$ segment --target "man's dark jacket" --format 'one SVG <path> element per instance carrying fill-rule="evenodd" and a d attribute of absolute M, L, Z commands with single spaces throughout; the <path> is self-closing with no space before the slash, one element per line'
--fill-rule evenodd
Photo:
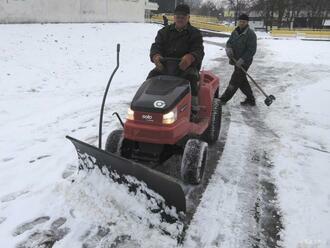
<path fill-rule="evenodd" d="M 254 31 L 248 27 L 246 27 L 244 31 L 241 33 L 239 31 L 239 27 L 237 27 L 231 34 L 230 38 L 227 42 L 226 46 L 232 48 L 234 53 L 234 57 L 237 61 L 240 57 L 241 58 L 243 59 L 246 65 L 250 65 L 252 62 L 254 54 L 255 55 L 257 47 L 257 39 L 256 35 Z"/>
<path fill-rule="evenodd" d="M 150 52 L 150 60 L 155 54 L 159 54 L 164 57 L 169 57 L 182 58 L 185 54 L 189 53 L 194 56 L 195 60 L 192 66 L 194 66 L 199 70 L 201 66 L 204 55 L 203 39 L 200 31 L 196 28 L 188 24 L 186 28 L 179 32 L 175 27 L 174 23 L 159 30 L 154 42 L 151 47 Z"/>

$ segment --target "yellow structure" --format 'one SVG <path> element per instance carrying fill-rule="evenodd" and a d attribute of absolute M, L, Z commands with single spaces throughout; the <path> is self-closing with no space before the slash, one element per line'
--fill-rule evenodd
<path fill-rule="evenodd" d="M 296 37 L 317 38 L 330 38 L 330 30 L 323 30 L 301 29 L 296 29 L 292 30 L 284 28 L 279 29 L 273 29 L 270 34 L 274 37 Z M 213 17 L 193 15 L 191 15 L 190 22 L 196 27 L 202 29 L 213 31 L 231 33 L 234 29 L 234 27 L 225 25 L 219 24 L 217 18 Z M 155 22 L 161 23 L 163 22 L 162 15 L 155 15 L 150 19 Z M 173 14 L 166 15 L 171 23 L 173 21 Z"/>
<path fill-rule="evenodd" d="M 227 32 L 229 33 L 233 31 L 234 27 L 230 27 L 225 25 L 219 24 L 217 19 L 218 18 L 205 16 L 191 15 L 190 17 L 190 21 L 192 25 L 200 29 L 203 29 L 212 31 L 223 32 Z M 155 22 L 162 23 L 163 21 L 162 15 L 155 15 L 150 19 Z M 173 15 L 166 15 L 170 22 L 173 22 Z"/>
<path fill-rule="evenodd" d="M 296 37 L 315 38 L 330 38 L 330 30 L 322 30 L 302 29 L 296 29 L 292 30 L 288 29 L 274 29 L 271 31 L 271 35 L 274 37 Z"/>

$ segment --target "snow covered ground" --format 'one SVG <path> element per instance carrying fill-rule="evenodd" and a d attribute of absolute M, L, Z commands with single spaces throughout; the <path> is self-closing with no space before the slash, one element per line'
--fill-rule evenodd
<path fill-rule="evenodd" d="M 109 114 L 116 110 L 124 117 L 131 98 L 152 67 L 148 57 L 149 48 L 159 27 L 152 24 L 59 24 L 55 25 L 0 25 L 0 170 L 0 247 L 176 247 L 183 223 L 168 224 L 161 221 L 161 216 L 148 210 L 151 204 L 143 195 L 136 196 L 129 194 L 125 186 L 115 184 L 95 170 L 91 173 L 77 173 L 77 160 L 74 148 L 64 137 L 70 135 L 95 145 L 97 141 L 99 108 L 105 85 L 115 65 L 115 51 L 117 43 L 121 43 L 121 66 L 112 83 L 105 116 L 104 135 L 120 125 Z M 219 158 L 217 167 L 185 236 L 183 247 L 317 247 L 330 247 L 330 109 L 330 59 L 330 42 L 260 39 L 258 43 L 259 49 L 250 72 L 266 89 L 278 98 L 269 109 L 262 102 L 264 97 L 257 93 L 258 107 L 250 109 L 238 106 L 243 95 L 239 94 L 224 108 L 224 122 L 228 128 L 224 150 Z M 222 91 L 229 80 L 232 68 L 228 64 L 223 48 L 226 38 L 206 38 L 204 69 L 212 69 L 221 77 Z"/>

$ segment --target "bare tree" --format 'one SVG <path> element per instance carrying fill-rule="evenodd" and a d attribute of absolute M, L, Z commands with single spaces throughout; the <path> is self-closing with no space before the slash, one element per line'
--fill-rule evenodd
<path fill-rule="evenodd" d="M 276 6 L 277 0 L 257 0 L 251 8 L 253 10 L 260 14 L 263 19 L 264 19 L 264 23 L 266 27 L 266 31 L 268 31 L 268 27 L 272 28 L 274 19 L 274 14 L 276 10 Z"/>
<path fill-rule="evenodd" d="M 323 25 L 328 16 L 329 11 L 330 7 L 330 3 L 329 0 L 314 0 L 312 1 L 306 1 L 307 8 L 308 12 L 308 26 L 312 28 L 322 28 Z"/>
<path fill-rule="evenodd" d="M 224 11 L 225 10 L 221 7 L 219 7 L 212 1 L 207 1 L 205 2 L 204 2 L 197 7 L 195 6 L 192 7 L 192 12 L 195 14 L 207 16 L 211 16 L 219 18 L 220 14 L 223 15 Z"/>
<path fill-rule="evenodd" d="M 325 21 L 329 15 L 330 1 L 328 0 L 256 0 L 252 7 L 252 9 L 258 12 L 263 18 L 266 26 L 271 28 L 274 24 L 278 27 L 286 26 L 292 28 L 295 26 L 304 25 L 313 28 L 322 28 Z"/>
<path fill-rule="evenodd" d="M 276 8 L 278 15 L 277 20 L 277 24 L 278 28 L 281 28 L 282 26 L 283 18 L 288 7 L 289 3 L 289 1 L 287 0 L 276 0 Z"/>
<path fill-rule="evenodd" d="M 237 21 L 239 14 L 244 12 L 248 12 L 248 11 L 253 4 L 255 2 L 252 0 L 228 0 L 231 11 L 232 9 L 235 13 L 235 25 L 237 25 Z"/>

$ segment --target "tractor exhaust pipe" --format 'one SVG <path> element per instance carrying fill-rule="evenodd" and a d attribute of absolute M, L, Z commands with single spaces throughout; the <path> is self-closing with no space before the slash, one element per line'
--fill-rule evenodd
<path fill-rule="evenodd" d="M 274 99 L 275 101 L 276 99 L 274 95 L 268 95 L 257 83 L 248 73 L 242 66 L 239 66 L 239 67 L 249 78 L 255 85 L 266 98 L 264 101 L 265 105 L 269 106 L 273 103 Z M 236 65 L 237 61 L 235 58 L 230 58 L 235 62 Z"/>
<path fill-rule="evenodd" d="M 102 103 L 100 112 L 99 129 L 99 141 L 98 148 L 101 149 L 102 149 L 102 129 L 103 117 L 104 107 L 107 96 L 111 82 L 115 74 L 119 67 L 119 60 L 120 48 L 120 44 L 117 44 L 117 64 L 114 70 L 111 75 L 111 76 L 107 84 L 107 86 L 104 94 Z"/>

